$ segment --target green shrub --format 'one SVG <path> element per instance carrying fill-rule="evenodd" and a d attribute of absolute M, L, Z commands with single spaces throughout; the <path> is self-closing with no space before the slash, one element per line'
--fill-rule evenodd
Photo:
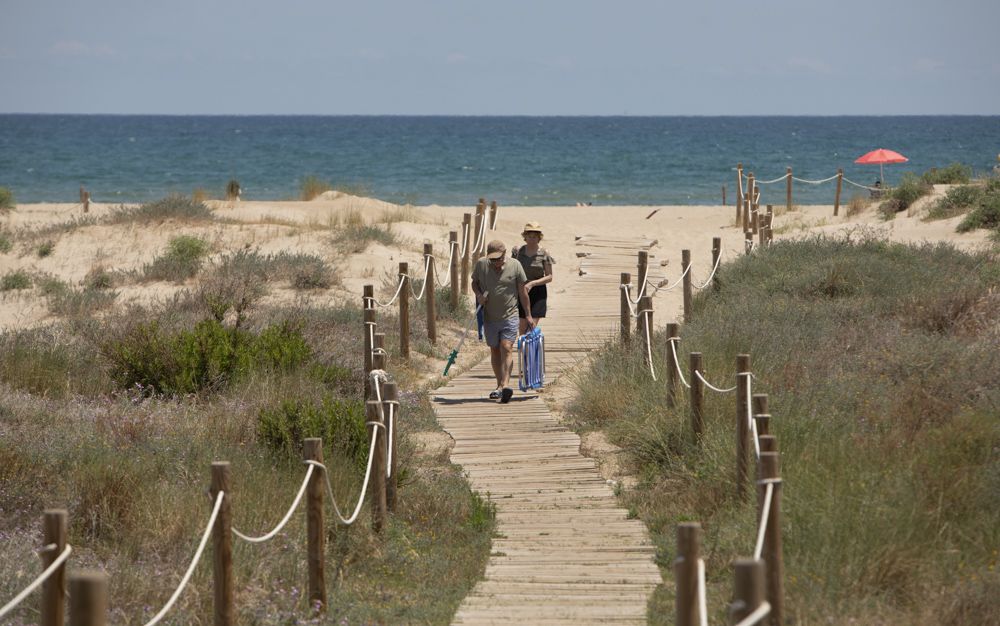
<path fill-rule="evenodd" d="M 44 242 L 39 245 L 36 251 L 38 258 L 45 258 L 51 255 L 54 251 L 55 243 L 50 240 Z"/>
<path fill-rule="evenodd" d="M 0 279 L 0 291 L 22 290 L 31 288 L 32 284 L 32 280 L 29 274 L 23 270 L 10 271 Z"/>
<path fill-rule="evenodd" d="M 85 277 L 83 283 L 85 287 L 92 289 L 110 289 L 114 287 L 115 281 L 114 275 L 101 265 L 92 269 Z"/>
<path fill-rule="evenodd" d="M 979 204 L 984 195 L 983 187 L 976 185 L 961 185 L 949 189 L 944 197 L 939 200 L 929 211 L 926 220 L 946 219 L 958 215 Z"/>
<path fill-rule="evenodd" d="M 356 400 L 341 400 L 326 396 L 318 403 L 297 400 L 284 400 L 279 406 L 262 410 L 258 417 L 257 435 L 261 443 L 276 452 L 301 459 L 301 446 L 305 438 L 321 437 L 328 457 L 345 456 L 361 467 L 366 463 L 370 438 L 365 425 L 366 418 L 364 404 Z"/>
<path fill-rule="evenodd" d="M 897 212 L 908 209 L 916 200 L 932 191 L 931 185 L 912 174 L 906 173 L 898 186 L 889 191 L 889 198 L 880 204 L 879 211 L 884 219 L 891 219 Z"/>
<path fill-rule="evenodd" d="M 965 232 L 981 228 L 995 229 L 1000 227 L 1000 194 L 991 194 L 985 196 L 978 206 L 970 211 L 969 213 L 957 227 L 957 232 Z"/>
<path fill-rule="evenodd" d="M 8 211 L 13 209 L 16 205 L 14 196 L 9 188 L 0 186 L 0 211 Z"/>
<path fill-rule="evenodd" d="M 226 185 L 225 196 L 227 200 L 231 201 L 239 199 L 241 194 L 241 187 L 238 181 L 232 178 Z"/>
<path fill-rule="evenodd" d="M 106 309 L 112 306 L 117 297 L 118 293 L 110 290 L 85 287 L 81 289 L 68 288 L 48 296 L 48 308 L 51 314 L 73 317 L 89 316 L 98 311 Z"/>
<path fill-rule="evenodd" d="M 132 222 L 151 222 L 173 220 L 189 222 L 194 221 L 209 221 L 215 219 L 210 208 L 203 203 L 179 194 L 175 194 L 160 200 L 144 204 L 137 207 L 121 207 L 113 212 L 103 221 L 107 223 L 116 224 Z"/>
<path fill-rule="evenodd" d="M 164 254 L 154 259 L 151 263 L 144 266 L 142 273 L 144 280 L 167 280 L 175 282 L 182 282 L 193 277 L 198 273 L 209 250 L 208 243 L 200 238 L 184 235 L 171 238 Z"/>
<path fill-rule="evenodd" d="M 972 173 L 972 167 L 958 163 L 953 163 L 946 167 L 941 169 L 933 168 L 925 172 L 921 177 L 924 182 L 931 185 L 938 184 L 965 184 L 969 183 Z"/>
<path fill-rule="evenodd" d="M 329 183 L 325 182 L 314 176 L 307 176 L 302 181 L 300 187 L 301 191 L 300 198 L 304 201 L 310 201 L 327 191 L 333 190 Z"/>
<path fill-rule="evenodd" d="M 467 322 L 472 312 L 469 297 L 460 293 L 457 308 L 453 308 L 451 304 L 451 286 L 439 287 L 435 290 L 435 301 L 437 309 L 437 318 L 460 322 Z"/>
<path fill-rule="evenodd" d="M 0 254 L 5 254 L 11 251 L 13 245 L 10 234 L 4 231 L 0 231 Z"/>
<path fill-rule="evenodd" d="M 228 328 L 214 318 L 200 321 L 191 329 L 168 334 L 157 321 L 140 323 L 128 329 L 123 336 L 106 342 L 102 346 L 102 352 L 109 362 L 113 379 L 123 388 L 137 387 L 169 395 L 181 395 L 217 388 L 257 370 L 289 370 L 305 362 L 312 354 L 299 329 L 286 322 L 267 327 L 258 335 L 236 328 Z"/>
<path fill-rule="evenodd" d="M 370 242 L 374 241 L 387 246 L 394 244 L 397 240 L 395 232 L 391 226 L 382 226 L 375 224 L 368 225 L 360 224 L 349 224 L 333 239 L 337 243 L 346 243 L 350 245 L 353 252 L 361 252 Z"/>
<path fill-rule="evenodd" d="M 333 269 L 320 257 L 310 254 L 281 252 L 276 255 L 265 257 L 266 262 L 273 267 L 275 277 L 287 279 L 293 288 L 302 290 L 317 289 L 327 289 L 337 282 L 336 276 Z"/>

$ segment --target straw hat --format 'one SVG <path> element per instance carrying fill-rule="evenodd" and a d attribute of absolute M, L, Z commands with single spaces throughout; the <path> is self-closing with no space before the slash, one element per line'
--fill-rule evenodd
<path fill-rule="evenodd" d="M 539 234 L 540 238 L 543 234 L 543 232 L 540 223 L 536 222 L 529 222 L 525 224 L 525 225 L 521 234 L 523 236 L 531 232 L 535 232 Z"/>
<path fill-rule="evenodd" d="M 486 255 L 488 259 L 499 259 L 505 257 L 506 248 L 502 241 L 498 240 L 492 240 L 487 245 L 487 253 Z"/>

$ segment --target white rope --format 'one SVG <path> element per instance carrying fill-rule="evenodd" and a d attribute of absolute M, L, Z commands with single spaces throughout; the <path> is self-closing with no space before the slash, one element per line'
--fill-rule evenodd
<path fill-rule="evenodd" d="M 644 294 L 649 271 L 648 264 L 644 269 L 644 274 L 640 282 L 641 286 L 635 300 L 630 300 L 632 303 L 637 304 Z"/>
<path fill-rule="evenodd" d="M 679 362 L 677 357 L 675 340 L 676 341 L 680 339 L 676 337 L 671 337 L 669 340 L 670 345 L 674 363 L 678 374 L 682 383 L 686 388 L 690 389 L 690 384 L 686 381 L 682 371 L 679 365 Z"/>
<path fill-rule="evenodd" d="M 413 288 L 413 283 L 412 279 L 409 281 L 411 293 L 413 294 L 415 300 L 420 301 L 424 295 L 429 274 L 431 255 L 425 255 L 425 261 L 424 276 L 419 296 Z"/>
<path fill-rule="evenodd" d="M 398 274 L 399 280 L 394 296 L 386 303 L 382 303 L 373 297 L 369 299 L 379 306 L 384 308 L 392 305 L 396 300 L 400 294 L 402 289 L 405 278 L 403 274 Z"/>
<path fill-rule="evenodd" d="M 867 186 L 862 184 L 856 183 L 844 177 L 843 181 L 860 188 L 865 189 L 871 191 L 884 191 L 884 188 Z"/>
<path fill-rule="evenodd" d="M 398 401 L 388 401 L 389 406 L 388 423 L 387 457 L 386 477 L 391 479 L 392 473 L 392 458 L 393 448 L 392 443 L 394 435 L 395 408 L 399 405 Z"/>
<path fill-rule="evenodd" d="M 0 619 L 13 609 L 44 582 L 65 562 L 72 551 L 71 545 L 67 544 L 61 554 L 29 585 L 10 601 L 0 609 Z M 54 543 L 44 547 L 41 551 L 53 550 L 57 547 Z"/>
<path fill-rule="evenodd" d="M 207 525 L 195 554 L 179 585 L 164 607 L 145 625 L 147 626 L 153 626 L 159 622 L 173 606 L 188 582 L 201 556 L 213 528 L 225 495 L 225 491 L 219 491 L 216 497 L 215 503 Z"/>
<path fill-rule="evenodd" d="M 253 543 L 262 543 L 276 536 L 287 523 L 298 506 L 308 484 L 314 470 L 314 466 L 310 465 L 307 471 L 299 490 L 286 514 L 274 529 L 264 535 L 257 537 L 249 536 L 232 527 L 232 532 L 238 537 L 246 541 Z"/>
<path fill-rule="evenodd" d="M 621 284 L 620 288 L 624 290 L 627 304 L 629 308 L 630 312 L 633 317 L 637 317 L 638 314 L 637 309 L 629 295 L 629 292 L 631 288 L 631 283 Z"/>
<path fill-rule="evenodd" d="M 727 393 L 735 391 L 738 388 L 735 386 L 725 389 L 718 388 L 707 381 L 699 370 L 695 370 L 695 374 L 706 386 L 714 391 L 721 393 Z"/>
<path fill-rule="evenodd" d="M 485 237 L 487 222 L 487 217 L 484 212 L 480 225 L 479 232 L 477 233 L 475 242 L 472 249 L 473 254 L 481 250 L 485 250 Z"/>
<path fill-rule="evenodd" d="M 707 609 L 707 599 L 706 586 L 705 565 L 704 560 L 699 558 L 697 563 L 698 577 L 698 592 L 699 614 L 700 626 L 708 626 Z"/>
<path fill-rule="evenodd" d="M 345 525 L 349 525 L 353 523 L 359 514 L 363 504 L 369 483 L 376 442 L 376 430 L 373 426 L 372 433 L 371 442 L 365 476 L 357 504 L 353 512 L 349 518 L 345 518 L 341 512 L 335 498 L 330 481 L 328 472 L 325 465 L 313 460 L 307 460 L 306 463 L 320 467 L 324 470 L 325 480 L 328 489 L 328 493 L 336 515 L 340 522 Z"/>
<path fill-rule="evenodd" d="M 435 277 L 437 284 L 441 287 L 446 287 L 450 285 L 450 270 L 453 261 L 455 249 L 459 244 L 456 242 L 450 242 L 450 250 L 448 259 L 447 263 L 445 267 L 449 269 L 448 276 L 448 280 L 443 282 L 438 277 L 441 272 L 435 272 Z"/>
<path fill-rule="evenodd" d="M 739 376 L 747 376 L 746 391 L 746 402 L 748 421 L 748 426 L 752 436 L 756 458 L 760 460 L 760 447 L 758 431 L 756 422 L 753 417 L 751 403 L 752 398 L 751 383 L 753 377 L 751 372 L 743 372 L 736 374 Z"/>
<path fill-rule="evenodd" d="M 694 287 L 697 289 L 702 289 L 706 287 L 712 280 L 721 262 L 721 249 L 720 253 L 716 259 L 714 266 L 707 280 L 701 286 L 695 285 Z"/>
<path fill-rule="evenodd" d="M 651 323 L 650 316 L 652 309 L 646 309 L 640 312 L 644 315 L 644 325 L 647 358 L 647 361 L 651 374 L 653 380 L 656 381 L 657 379 L 652 357 L 650 334 L 650 328 Z"/>
<path fill-rule="evenodd" d="M 790 175 L 787 173 L 777 178 L 772 180 L 766 181 L 755 179 L 754 180 L 755 185 L 760 184 L 770 184 L 778 182 L 786 179 Z"/>
<path fill-rule="evenodd" d="M 459 256 L 464 258 L 468 244 L 468 236 L 470 228 L 470 224 L 463 222 L 462 225 L 462 238 L 459 250 Z"/>
<path fill-rule="evenodd" d="M 759 622 L 770 613 L 771 606 L 767 601 L 763 601 L 759 607 L 752 613 L 739 622 L 738 622 L 736 626 L 753 626 Z"/>
<path fill-rule="evenodd" d="M 765 495 L 762 510 L 756 545 L 753 558 L 756 560 L 761 558 L 767 524 L 769 516 L 774 484 L 769 481 L 765 487 Z"/>
<path fill-rule="evenodd" d="M 824 179 L 812 181 L 812 180 L 801 179 L 796 177 L 792 177 L 795 181 L 808 184 L 822 184 L 828 182 L 837 178 L 839 176 L 836 174 L 832 176 Z"/>

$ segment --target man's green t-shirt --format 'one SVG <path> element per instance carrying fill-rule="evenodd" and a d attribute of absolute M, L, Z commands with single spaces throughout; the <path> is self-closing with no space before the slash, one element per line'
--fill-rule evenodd
<path fill-rule="evenodd" d="M 496 272 L 490 265 L 488 259 L 484 257 L 477 262 L 473 270 L 472 279 L 482 293 L 488 294 L 484 308 L 486 321 L 495 322 L 518 317 L 518 288 L 528 281 L 520 263 L 507 258 L 501 273 Z"/>

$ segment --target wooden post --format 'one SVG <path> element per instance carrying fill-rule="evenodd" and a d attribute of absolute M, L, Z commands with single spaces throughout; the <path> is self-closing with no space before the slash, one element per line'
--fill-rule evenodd
<path fill-rule="evenodd" d="M 624 288 L 620 288 L 621 300 L 620 312 L 621 326 L 620 331 L 622 343 L 626 343 L 630 340 L 631 328 L 631 311 L 629 297 L 629 292 Z M 621 286 L 630 285 L 631 281 L 631 275 L 624 271 L 620 276 Z"/>
<path fill-rule="evenodd" d="M 363 285 L 363 309 L 375 309 L 374 296 L 374 286 L 371 284 Z"/>
<path fill-rule="evenodd" d="M 399 306 L 400 332 L 400 356 L 404 359 L 409 359 L 410 355 L 410 321 L 409 317 L 410 279 L 408 272 L 408 263 L 404 262 L 399 262 L 399 269 L 400 279 L 403 283 L 400 288 Z"/>
<path fill-rule="evenodd" d="M 786 171 L 786 207 L 787 211 L 792 211 L 792 192 L 793 186 L 792 168 L 787 166 Z"/>
<path fill-rule="evenodd" d="M 758 436 L 769 434 L 769 424 L 770 416 L 768 413 L 768 394 L 752 394 L 752 408 L 757 429 Z"/>
<path fill-rule="evenodd" d="M 638 315 L 637 326 L 641 322 L 641 330 L 639 333 L 640 342 L 645 346 L 647 337 L 652 341 L 653 329 L 653 297 L 648 295 L 640 298 L 637 309 Z M 650 343 L 650 350 L 652 353 L 652 346 Z"/>
<path fill-rule="evenodd" d="M 843 176 L 843 172 L 842 168 L 838 168 L 837 175 L 837 180 L 835 196 L 834 210 L 833 215 L 838 216 L 839 209 L 841 197 L 842 184 Z"/>
<path fill-rule="evenodd" d="M 484 217 L 484 206 L 482 201 L 477 206 L 475 214 L 475 231 L 471 238 L 473 242 L 473 252 L 472 261 L 473 265 L 482 257 L 486 242 L 484 234 L 482 241 L 478 239 L 481 233 Z"/>
<path fill-rule="evenodd" d="M 753 235 L 750 230 L 746 230 L 744 233 L 745 253 L 748 255 L 752 253 L 753 247 Z"/>
<path fill-rule="evenodd" d="M 376 329 L 375 318 L 375 312 L 372 308 L 363 310 L 364 321 L 363 326 L 364 330 L 363 343 L 364 388 L 364 398 L 368 400 L 371 396 L 371 384 L 369 375 L 372 369 L 372 359 L 374 344 L 374 334 Z"/>
<path fill-rule="evenodd" d="M 373 355 L 373 370 L 377 370 L 386 371 L 388 359 L 387 355 L 383 350 L 382 352 L 376 351 Z M 376 395 L 373 386 L 373 397 Z M 376 338 L 378 338 L 380 334 L 376 334 Z"/>
<path fill-rule="evenodd" d="M 721 188 L 722 190 L 722 206 L 726 206 L 726 187 L 724 183 Z"/>
<path fill-rule="evenodd" d="M 498 215 L 498 208 L 496 200 L 490 202 L 490 229 L 495 231 L 496 227 L 496 222 Z"/>
<path fill-rule="evenodd" d="M 398 466 L 397 443 L 398 438 L 399 408 L 397 383 L 388 382 L 383 385 L 383 416 L 387 421 L 387 449 L 389 458 L 387 461 L 389 469 L 386 487 L 386 503 L 388 512 L 395 512 L 396 508 L 398 480 L 397 474 Z"/>
<path fill-rule="evenodd" d="M 691 262 L 691 257 L 690 250 L 684 249 L 682 252 L 682 264 L 681 269 L 683 273 L 683 319 L 684 323 L 689 323 L 692 319 L 692 284 L 690 268 Z"/>
<path fill-rule="evenodd" d="M 692 352 L 689 356 L 689 370 L 691 398 L 691 411 L 692 429 L 699 442 L 703 433 L 703 400 L 704 388 L 701 380 L 696 373 L 702 371 L 702 353 L 698 352 Z"/>
<path fill-rule="evenodd" d="M 744 207 L 742 220 L 743 231 L 750 229 L 750 207 L 754 200 L 756 187 L 755 186 L 755 176 L 752 172 L 748 174 L 747 191 L 744 198 Z"/>
<path fill-rule="evenodd" d="M 667 407 L 676 407 L 677 383 L 677 369 L 679 365 L 679 346 L 676 340 L 679 332 L 679 324 L 675 323 L 667 323 L 667 334 L 668 348 L 667 357 L 668 363 L 666 377 Z M 675 363 L 674 356 L 675 351 L 678 355 L 678 362 Z"/>
<path fill-rule="evenodd" d="M 674 562 L 675 584 L 675 625 L 680 626 L 698 626 L 700 609 L 698 598 L 698 562 L 700 558 L 700 543 L 701 527 L 699 523 L 693 522 L 677 524 L 677 557 Z"/>
<path fill-rule="evenodd" d="M 760 448 L 762 456 L 766 452 L 777 452 L 777 445 L 775 436 L 768 434 L 761 434 L 759 437 Z"/>
<path fill-rule="evenodd" d="M 475 237 L 472 233 L 471 214 L 466 212 L 463 216 L 462 226 L 464 251 L 461 261 L 461 293 L 466 296 L 469 292 L 470 264 L 471 247 Z"/>
<path fill-rule="evenodd" d="M 765 562 L 758 559 L 737 559 L 734 563 L 734 586 L 733 601 L 729 607 L 729 624 L 735 625 L 758 609 L 764 601 Z"/>
<path fill-rule="evenodd" d="M 79 190 L 79 202 L 82 204 L 84 200 L 85 188 L 82 184 Z"/>
<path fill-rule="evenodd" d="M 638 282 L 636 294 L 645 293 L 645 282 L 648 278 L 648 251 L 644 250 L 640 250 L 637 254 L 637 275 Z"/>
<path fill-rule="evenodd" d="M 719 271 L 721 264 L 720 255 L 721 257 L 721 237 L 714 237 L 712 241 L 712 267 L 714 271 L 712 282 L 713 290 L 717 292 L 720 288 Z"/>
<path fill-rule="evenodd" d="M 449 244 L 450 295 L 450 305 L 452 311 L 457 312 L 459 303 L 459 274 L 458 235 L 456 231 L 449 231 Z"/>
<path fill-rule="evenodd" d="M 381 426 L 373 426 L 373 435 L 376 439 L 372 464 L 371 486 L 372 490 L 372 527 L 375 532 L 381 533 L 385 526 L 387 505 L 386 496 L 386 439 L 381 404 L 375 400 L 368 400 L 366 404 L 366 417 L 368 422 L 375 422 Z"/>
<path fill-rule="evenodd" d="M 327 604 L 325 577 L 325 538 L 324 505 L 325 479 L 322 468 L 313 466 L 313 473 L 307 486 L 306 499 L 308 589 L 310 606 L 323 610 Z M 324 463 L 322 438 L 305 438 L 304 443 L 304 459 Z"/>
<path fill-rule="evenodd" d="M 213 462 L 211 468 L 211 487 L 210 491 L 213 507 L 219 492 L 225 492 L 212 532 L 214 588 L 214 626 L 232 626 L 236 623 L 233 607 L 233 594 L 231 508 L 232 495 L 230 489 L 230 462 Z"/>
<path fill-rule="evenodd" d="M 66 563 L 57 568 L 43 584 L 41 591 L 40 622 L 41 626 L 64 626 L 64 599 L 66 591 Z M 68 514 L 65 509 L 48 509 L 43 512 L 42 524 L 43 528 L 43 546 L 55 546 L 40 553 L 43 569 L 48 568 L 64 551 L 67 543 L 68 525 L 67 520 Z"/>
<path fill-rule="evenodd" d="M 741 227 L 741 217 L 743 209 L 743 188 L 742 163 L 737 163 L 737 194 L 735 200 L 736 212 L 735 223 L 737 227 Z"/>
<path fill-rule="evenodd" d="M 427 316 L 427 332 L 428 338 L 431 344 L 436 344 L 436 314 L 435 291 L 435 265 L 433 257 L 433 245 L 429 243 L 424 243 L 424 254 L 427 261 L 427 270 L 426 277 L 427 283 L 424 292 L 424 297 L 426 298 Z"/>
<path fill-rule="evenodd" d="M 767 243 L 770 244 L 773 240 L 773 206 L 769 204 L 767 207 Z"/>
<path fill-rule="evenodd" d="M 107 577 L 102 571 L 84 570 L 72 573 L 69 577 L 69 626 L 105 626 L 107 622 Z"/>
<path fill-rule="evenodd" d="M 89 213 L 90 197 L 90 193 L 84 190 L 83 207 L 83 213 Z"/>
<path fill-rule="evenodd" d="M 779 454 L 775 452 L 762 452 L 760 463 L 760 479 L 774 481 L 769 515 L 765 530 L 762 557 L 767 564 L 766 585 L 766 597 L 771 606 L 771 611 L 767 622 L 773 626 L 783 626 L 783 554 L 781 528 L 781 495 L 782 487 L 779 468 Z"/>
<path fill-rule="evenodd" d="M 736 358 L 736 451 L 736 496 L 741 499 L 746 497 L 749 478 L 750 444 L 749 407 L 747 403 L 747 392 L 749 383 L 750 361 L 750 354 L 739 354 Z"/>
<path fill-rule="evenodd" d="M 387 354 L 385 351 L 385 333 L 374 333 L 373 338 L 374 338 L 373 345 L 373 369 L 387 369 L 385 365 L 379 368 L 376 364 L 379 356 L 383 357 L 383 363 L 387 363 Z"/>

